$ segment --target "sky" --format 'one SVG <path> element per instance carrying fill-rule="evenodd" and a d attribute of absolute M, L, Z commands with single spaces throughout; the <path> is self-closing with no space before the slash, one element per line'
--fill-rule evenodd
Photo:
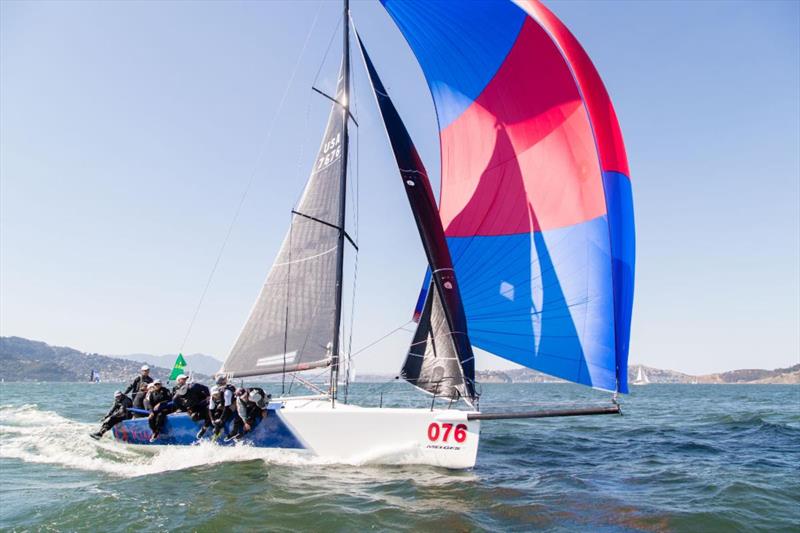
<path fill-rule="evenodd" d="M 285 232 L 321 138 L 329 105 L 310 86 L 332 91 L 340 52 L 339 2 L 18 2 L 0 1 L 0 332 L 106 354 L 200 352 L 225 358 L 244 323 Z M 800 2 L 653 2 L 545 2 L 573 32 L 592 58 L 614 102 L 630 160 L 637 234 L 637 266 L 630 362 L 693 373 L 788 366 L 800 362 Z M 354 352 L 409 321 L 424 271 L 425 259 L 388 143 L 359 63 L 355 63 L 353 105 L 359 124 L 351 183 L 358 207 L 350 210 L 350 222 L 359 242 L 355 300 L 348 284 L 345 296 L 347 334 Z M 437 187 L 439 160 L 434 107 L 420 69 L 399 32 L 377 1 L 352 1 L 352 15 Z M 356 357 L 358 372 L 392 373 L 401 366 L 411 334 L 401 330 Z M 478 352 L 478 369 L 513 367 L 495 356 Z M 347 277 L 353 278 L 353 258 L 348 259 Z"/>

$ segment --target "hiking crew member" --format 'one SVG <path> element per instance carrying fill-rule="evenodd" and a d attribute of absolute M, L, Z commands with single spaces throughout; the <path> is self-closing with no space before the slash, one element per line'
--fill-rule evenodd
<path fill-rule="evenodd" d="M 239 438 L 245 433 L 250 432 L 260 420 L 266 416 L 266 408 L 268 401 L 267 396 L 261 388 L 256 387 L 248 389 L 242 388 L 237 391 L 237 398 L 236 402 L 238 418 L 234 421 L 234 426 L 232 438 Z"/>
<path fill-rule="evenodd" d="M 212 424 L 211 417 L 209 413 L 209 398 L 211 395 L 209 388 L 204 385 L 198 383 L 184 384 L 184 386 L 176 390 L 173 396 L 173 403 L 178 410 L 187 412 L 192 420 L 196 422 L 202 420 L 204 425 L 197 434 L 197 439 L 201 438 Z"/>
<path fill-rule="evenodd" d="M 148 423 L 152 433 L 150 440 L 151 443 L 157 439 L 166 420 L 167 415 L 174 410 L 173 404 L 171 402 L 171 395 L 170 391 L 163 387 L 160 380 L 156 380 L 147 387 L 149 389 L 144 402 L 146 408 L 150 410 L 150 414 L 148 418 Z"/>
<path fill-rule="evenodd" d="M 214 429 L 214 434 L 213 439 L 218 439 L 226 424 L 230 419 L 237 416 L 234 396 L 236 388 L 227 383 L 227 379 L 223 376 L 219 376 L 216 381 L 217 385 L 211 389 L 211 396 L 209 400 L 209 409 Z M 226 433 L 226 438 L 230 436 Z"/>
<path fill-rule="evenodd" d="M 146 410 L 144 403 L 145 398 L 147 394 L 149 383 L 141 383 L 139 390 L 133 398 L 132 407 L 137 409 Z M 133 418 L 138 418 L 146 416 L 146 415 L 139 413 L 133 413 Z"/>
<path fill-rule="evenodd" d="M 176 384 L 172 389 L 172 395 L 174 396 L 178 390 L 182 388 L 187 383 L 188 377 L 188 376 L 184 374 L 181 374 L 177 376 L 176 380 Z"/>
<path fill-rule="evenodd" d="M 127 409 L 133 405 L 131 399 L 118 390 L 114 395 L 114 402 L 111 408 L 102 420 L 102 424 L 100 428 L 97 432 L 90 434 L 91 437 L 99 440 L 103 434 L 112 428 L 113 426 L 122 421 L 131 418 L 131 414 Z"/>
<path fill-rule="evenodd" d="M 140 390 L 141 384 L 144 383 L 149 384 L 153 382 L 153 378 L 149 375 L 150 367 L 147 365 L 143 365 L 140 370 L 140 374 L 135 377 L 131 383 L 123 392 L 123 394 L 133 393 L 136 394 L 136 392 Z"/>

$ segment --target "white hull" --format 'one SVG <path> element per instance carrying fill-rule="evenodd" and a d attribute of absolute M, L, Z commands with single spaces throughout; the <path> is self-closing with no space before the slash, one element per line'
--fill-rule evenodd
<path fill-rule="evenodd" d="M 334 408 L 328 400 L 308 400 L 304 401 L 287 401 L 282 409 L 276 411 L 309 452 L 324 459 L 346 462 L 361 461 L 377 464 L 419 464 L 458 469 L 471 468 L 475 466 L 480 434 L 480 421 L 467 421 L 467 412 L 458 410 L 362 407 L 337 403 Z"/>
<path fill-rule="evenodd" d="M 311 454 L 325 461 L 354 464 L 416 464 L 458 469 L 471 468 L 475 466 L 480 434 L 480 420 L 467 420 L 468 412 L 460 410 L 363 407 L 341 403 L 332 406 L 330 400 L 316 398 L 278 398 L 270 403 L 267 416 L 259 421 L 242 439 L 242 444 L 260 448 L 284 449 Z M 197 433 L 202 422 L 192 420 L 184 413 L 169 415 L 160 435 L 155 441 L 149 442 L 152 435 L 145 418 L 126 420 L 116 425 L 113 430 L 114 439 L 136 445 L 190 446 L 198 443 Z M 234 445 L 234 442 L 216 441 L 222 445 Z M 200 440 L 211 439 L 210 430 Z M 227 431 L 231 431 L 232 422 L 228 421 Z"/>

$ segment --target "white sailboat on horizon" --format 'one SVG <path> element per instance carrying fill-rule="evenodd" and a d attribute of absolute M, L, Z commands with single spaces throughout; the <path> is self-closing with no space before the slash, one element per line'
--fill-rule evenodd
<path fill-rule="evenodd" d="M 634 381 L 630 384 L 638 386 L 647 385 L 651 383 L 642 365 L 639 365 L 636 377 Z"/>

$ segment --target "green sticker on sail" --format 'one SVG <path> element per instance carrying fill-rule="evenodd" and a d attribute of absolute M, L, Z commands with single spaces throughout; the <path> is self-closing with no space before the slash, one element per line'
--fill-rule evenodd
<path fill-rule="evenodd" d="M 181 353 L 177 356 L 174 366 L 170 375 L 169 380 L 175 380 L 178 376 L 182 374 L 187 364 Z"/>

